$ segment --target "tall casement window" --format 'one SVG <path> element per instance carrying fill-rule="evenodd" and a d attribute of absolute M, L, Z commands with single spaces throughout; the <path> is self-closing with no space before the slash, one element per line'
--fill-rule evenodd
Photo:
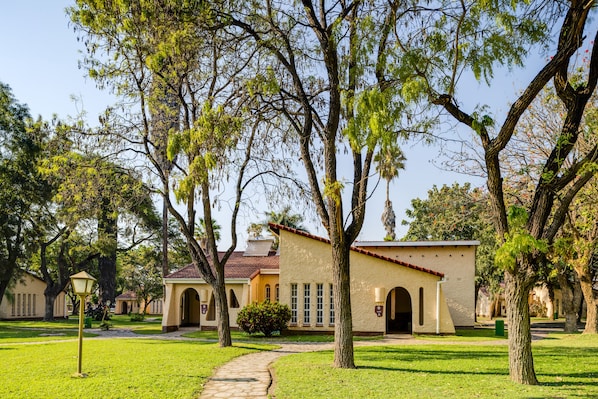
<path fill-rule="evenodd" d="M 323 325 L 323 315 L 324 307 L 323 309 L 324 295 L 324 291 L 323 284 L 319 283 L 316 286 L 316 325 Z"/>
<path fill-rule="evenodd" d="M 303 324 L 308 326 L 311 322 L 311 288 L 310 284 L 304 284 L 304 297 L 303 306 L 304 304 L 303 311 Z"/>
<path fill-rule="evenodd" d="M 27 294 L 27 316 L 31 316 L 31 294 Z"/>
<path fill-rule="evenodd" d="M 36 294 L 33 294 L 33 302 L 32 306 L 33 310 L 33 315 L 35 316 L 37 315 L 36 310 Z"/>
<path fill-rule="evenodd" d="M 230 299 L 229 304 L 230 308 L 239 308 L 240 306 L 239 302 L 233 289 L 230 289 Z"/>
<path fill-rule="evenodd" d="M 265 287 L 265 299 L 266 301 L 270 301 L 271 299 L 271 288 L 269 284 L 266 284 Z"/>
<path fill-rule="evenodd" d="M 17 307 L 17 316 L 20 316 L 21 314 L 21 295 L 19 292 L 17 295 L 17 301 L 16 299 Z"/>
<path fill-rule="evenodd" d="M 22 294 L 22 309 L 21 314 L 22 316 L 26 316 L 26 294 Z"/>
<path fill-rule="evenodd" d="M 216 320 L 215 309 L 215 300 L 213 292 L 212 294 L 209 301 L 208 310 L 206 317 L 206 320 L 211 321 L 212 321 Z"/>
<path fill-rule="evenodd" d="M 16 312 L 16 305 L 14 297 L 11 305 L 11 316 L 15 316 Z"/>
<path fill-rule="evenodd" d="M 290 323 L 293 324 L 297 324 L 298 314 L 298 301 L 297 284 L 293 283 L 294 284 L 291 284 L 291 318 Z"/>
<path fill-rule="evenodd" d="M 276 284 L 275 287 L 275 298 L 276 302 L 279 302 L 280 289 L 279 284 Z"/>
<path fill-rule="evenodd" d="M 330 303 L 329 310 L 329 323 L 332 327 L 335 323 L 335 316 L 334 301 L 333 284 L 329 284 L 329 305 Z"/>
<path fill-rule="evenodd" d="M 419 324 L 421 327 L 424 323 L 424 288 L 420 286 L 419 291 Z"/>

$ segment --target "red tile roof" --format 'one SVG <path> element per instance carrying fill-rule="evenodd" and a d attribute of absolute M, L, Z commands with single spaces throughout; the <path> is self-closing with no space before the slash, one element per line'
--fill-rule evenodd
<path fill-rule="evenodd" d="M 261 269 L 279 269 L 279 257 L 274 250 L 269 252 L 268 256 L 243 256 L 244 252 L 233 252 L 225 265 L 225 279 L 244 278 L 250 278 Z M 166 276 L 165 278 L 174 279 L 198 279 L 202 278 L 194 264 L 191 264 Z M 223 252 L 218 255 L 223 255 Z"/>
<path fill-rule="evenodd" d="M 418 266 L 405 262 L 362 249 L 362 248 L 352 246 L 351 251 L 359 253 L 399 265 L 416 270 L 420 271 L 440 277 L 444 277 L 444 274 L 433 270 Z M 330 240 L 325 238 L 313 235 L 304 231 L 273 223 L 269 223 L 269 228 L 277 234 L 282 230 L 328 244 L 330 244 Z"/>
<path fill-rule="evenodd" d="M 136 293 L 132 291 L 127 291 L 123 293 L 115 298 L 115 299 L 120 300 L 133 300 L 137 299 Z"/>

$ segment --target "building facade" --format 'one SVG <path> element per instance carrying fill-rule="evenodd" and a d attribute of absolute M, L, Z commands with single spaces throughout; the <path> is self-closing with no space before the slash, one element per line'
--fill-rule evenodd
<path fill-rule="evenodd" d="M 0 319 L 40 319 L 44 317 L 45 309 L 45 298 L 44 293 L 47 284 L 43 280 L 31 273 L 24 272 L 13 287 L 5 294 L 0 305 Z M 62 318 L 67 317 L 66 300 L 66 296 L 65 292 L 61 292 L 57 297 L 54 304 L 54 318 Z"/>
<path fill-rule="evenodd" d="M 474 282 L 476 242 L 445 243 L 397 243 L 393 246 L 378 242 L 356 243 L 350 252 L 351 297 L 354 333 L 359 334 L 387 334 L 394 333 L 453 334 L 456 326 L 473 327 L 475 307 L 473 291 Z M 280 237 L 279 253 L 269 251 L 271 240 L 249 241 L 246 253 L 236 252 L 225 266 L 225 283 L 228 296 L 231 327 L 237 327 L 236 318 L 239 310 L 248 303 L 276 300 L 289 306 L 292 315 L 289 330 L 328 333 L 334 331 L 335 313 L 333 299 L 331 244 L 327 239 L 280 225 L 270 225 L 271 230 Z M 170 331 L 185 325 L 193 325 L 203 329 L 216 328 L 211 287 L 202 280 L 196 268 L 190 265 L 164 278 L 166 289 L 163 323 L 163 331 Z"/>

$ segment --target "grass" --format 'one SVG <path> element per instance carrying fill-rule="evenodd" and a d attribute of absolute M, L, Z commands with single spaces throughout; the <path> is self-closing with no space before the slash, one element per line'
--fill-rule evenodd
<path fill-rule="evenodd" d="M 0 345 L 3 344 L 17 342 L 30 342 L 60 340 L 72 338 L 76 338 L 78 334 L 78 316 L 73 316 L 67 319 L 60 319 L 50 322 L 35 320 L 20 320 L 0 321 Z M 129 316 L 124 316 L 118 315 L 111 318 L 110 323 L 112 323 L 114 329 L 126 329 L 131 330 L 135 333 L 145 335 L 162 333 L 160 318 L 153 318 L 145 321 L 137 322 L 131 322 Z M 92 337 L 98 335 L 84 329 L 84 337 Z M 92 320 L 92 328 L 98 328 L 101 322 Z"/>
<path fill-rule="evenodd" d="M 276 379 L 275 394 L 278 399 L 311 398 L 385 398 L 392 397 L 415 398 L 426 397 L 449 398 L 590 398 L 598 396 L 598 337 L 578 334 L 551 333 L 546 339 L 534 342 L 535 369 L 541 384 L 537 386 L 525 386 L 513 383 L 509 380 L 507 347 L 503 337 L 494 337 L 494 329 L 458 330 L 456 336 L 431 337 L 427 336 L 417 337 L 431 340 L 429 344 L 390 346 L 355 346 L 356 370 L 343 370 L 332 368 L 333 351 L 298 354 L 283 357 L 274 364 Z M 77 343 L 49 341 L 60 337 L 44 337 L 48 342 L 24 345 L 10 340 L 38 341 L 43 338 L 35 335 L 42 331 L 71 333 L 76 336 L 76 319 L 53 323 L 35 322 L 0 322 L 0 353 L 3 371 L 0 375 L 0 398 L 42 397 L 51 399 L 64 397 L 67 391 L 72 398 L 100 397 L 105 398 L 194 398 L 199 394 L 202 385 L 216 367 L 239 355 L 272 348 L 271 344 L 283 342 L 330 342 L 330 335 L 302 335 L 267 338 L 250 336 L 241 332 L 232 332 L 235 347 L 222 349 L 207 340 L 217 338 L 216 332 L 208 331 L 185 334 L 203 341 L 174 341 L 135 339 L 84 340 L 83 371 L 90 375 L 85 380 L 70 377 L 76 370 Z M 159 326 L 159 321 L 131 322 L 126 316 L 113 319 L 116 327 L 151 332 Z M 483 342 L 491 340 L 503 340 L 503 344 L 494 345 Z"/>
<path fill-rule="evenodd" d="M 269 348 L 265 346 L 243 344 L 228 348 L 218 348 L 217 344 L 195 341 L 174 341 L 135 339 L 108 339 L 96 340 L 90 339 L 83 342 L 83 372 L 88 374 L 87 378 L 81 379 L 70 377 L 77 370 L 77 342 L 53 342 L 31 345 L 16 344 L 0 346 L 0 355 L 2 359 L 2 372 L 0 376 L 0 397 L 4 399 L 13 398 L 164 398 L 196 398 L 202 385 L 212 373 L 214 368 L 240 355 Z"/>
<path fill-rule="evenodd" d="M 333 353 L 329 351 L 294 355 L 281 358 L 274 365 L 277 380 L 275 394 L 278 399 L 309 398 L 386 398 L 391 397 L 414 398 L 493 398 L 497 397 L 520 398 L 598 398 L 598 357 L 594 355 L 598 349 L 598 337 L 592 336 L 553 334 L 548 339 L 534 343 L 535 368 L 541 384 L 536 386 L 525 386 L 511 382 L 508 375 L 508 357 L 506 345 L 423 345 L 383 347 L 379 346 L 355 348 L 355 361 L 358 368 L 353 370 L 332 369 Z"/>
<path fill-rule="evenodd" d="M 250 335 L 241 331 L 231 331 L 231 336 L 234 341 L 244 342 L 267 343 L 275 344 L 280 343 L 320 343 L 333 342 L 335 337 L 331 334 L 297 334 L 293 335 L 287 334 L 281 336 L 279 335 L 275 335 L 271 337 L 266 337 L 261 334 Z M 192 332 L 184 333 L 182 337 L 209 340 L 217 340 L 218 338 L 217 331 L 194 331 Z M 358 336 L 354 338 L 355 341 L 374 340 L 378 340 L 383 338 L 383 336 Z"/>
<path fill-rule="evenodd" d="M 440 341 L 459 341 L 468 342 L 483 341 L 506 340 L 508 336 L 508 332 L 504 330 L 504 336 L 496 336 L 494 328 L 477 328 L 473 329 L 457 329 L 455 335 L 415 335 L 418 339 Z"/>

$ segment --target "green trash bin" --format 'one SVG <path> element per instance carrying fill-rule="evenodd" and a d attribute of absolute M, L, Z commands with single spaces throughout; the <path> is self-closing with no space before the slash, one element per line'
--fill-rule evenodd
<path fill-rule="evenodd" d="M 504 336 L 504 320 L 495 320 L 495 336 Z"/>
<path fill-rule="evenodd" d="M 90 317 L 85 317 L 84 320 L 84 327 L 87 328 L 92 328 L 92 318 Z"/>

